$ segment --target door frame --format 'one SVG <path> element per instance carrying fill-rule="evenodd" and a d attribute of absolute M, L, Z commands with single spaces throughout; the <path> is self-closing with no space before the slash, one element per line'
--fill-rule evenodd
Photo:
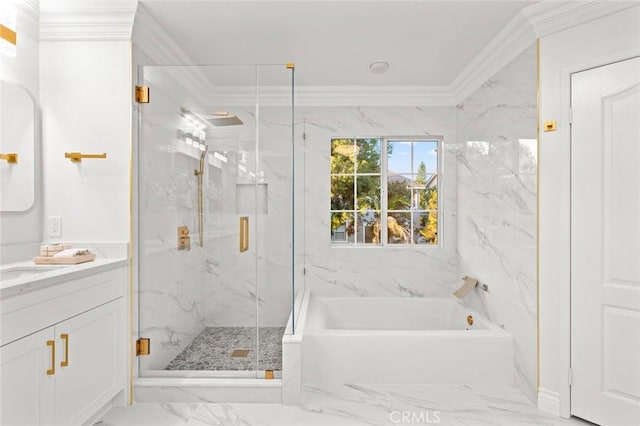
<path fill-rule="evenodd" d="M 562 265 L 560 273 L 560 316 L 559 333 L 560 337 L 559 348 L 559 361 L 558 382 L 560 386 L 559 392 L 560 416 L 567 418 L 571 417 L 571 387 L 569 383 L 569 371 L 571 364 L 571 294 L 572 290 L 571 271 L 571 229 L 572 200 L 571 181 L 572 177 L 571 162 L 571 126 L 559 126 L 562 146 L 562 162 L 568 172 L 566 181 L 558 183 L 568 207 L 558 210 L 565 215 L 559 216 L 558 221 L 570 225 L 557 236 L 558 242 L 568 255 Z M 560 100 L 559 123 L 569 123 L 569 112 L 571 105 L 571 76 L 576 73 L 631 59 L 640 55 L 640 48 L 636 48 L 594 57 L 562 68 L 560 72 L 560 85 L 561 93 Z"/>

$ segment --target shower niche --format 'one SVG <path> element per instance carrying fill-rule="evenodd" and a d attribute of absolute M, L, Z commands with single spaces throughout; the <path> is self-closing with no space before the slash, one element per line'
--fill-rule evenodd
<path fill-rule="evenodd" d="M 150 87 L 150 103 L 138 104 L 136 212 L 138 273 L 138 338 L 150 338 L 150 355 L 138 357 L 139 376 L 144 378 L 163 377 L 280 379 L 282 369 L 281 336 L 296 332 L 287 322 L 297 291 L 302 290 L 302 268 L 293 264 L 297 253 L 302 253 L 301 234 L 296 227 L 296 211 L 302 211 L 303 197 L 293 195 L 303 187 L 296 187 L 295 162 L 305 154 L 294 141 L 293 68 L 283 65 L 249 66 L 143 66 L 138 71 L 138 84 Z M 175 237 L 176 226 L 188 226 L 191 231 L 191 250 L 178 250 Z"/>

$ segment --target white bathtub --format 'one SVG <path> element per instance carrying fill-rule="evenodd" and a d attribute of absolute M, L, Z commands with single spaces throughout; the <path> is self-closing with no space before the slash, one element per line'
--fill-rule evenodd
<path fill-rule="evenodd" d="M 511 335 L 475 312 L 450 299 L 426 298 L 379 298 L 353 297 L 321 298 L 312 296 L 309 302 L 302 339 L 302 383 L 326 384 L 513 384 L 513 345 Z M 473 318 L 473 325 L 468 325 L 467 318 L 470 314 Z"/>

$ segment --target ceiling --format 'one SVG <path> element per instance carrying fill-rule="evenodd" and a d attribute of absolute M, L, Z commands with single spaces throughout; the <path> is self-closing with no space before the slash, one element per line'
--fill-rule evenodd
<path fill-rule="evenodd" d="M 304 1 L 233 1 L 149 0 L 141 2 L 147 10 L 196 64 L 282 64 L 293 61 L 296 65 L 296 84 L 309 86 L 448 86 L 518 12 L 537 1 Z M 368 68 L 369 63 L 381 60 L 389 62 L 391 67 L 385 74 L 372 74 Z"/>

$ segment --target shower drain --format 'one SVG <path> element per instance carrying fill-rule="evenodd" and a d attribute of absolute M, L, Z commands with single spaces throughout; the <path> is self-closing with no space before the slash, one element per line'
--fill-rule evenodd
<path fill-rule="evenodd" d="M 233 351 L 230 356 L 234 358 L 244 358 L 248 356 L 250 350 L 244 349 L 237 349 Z"/>

